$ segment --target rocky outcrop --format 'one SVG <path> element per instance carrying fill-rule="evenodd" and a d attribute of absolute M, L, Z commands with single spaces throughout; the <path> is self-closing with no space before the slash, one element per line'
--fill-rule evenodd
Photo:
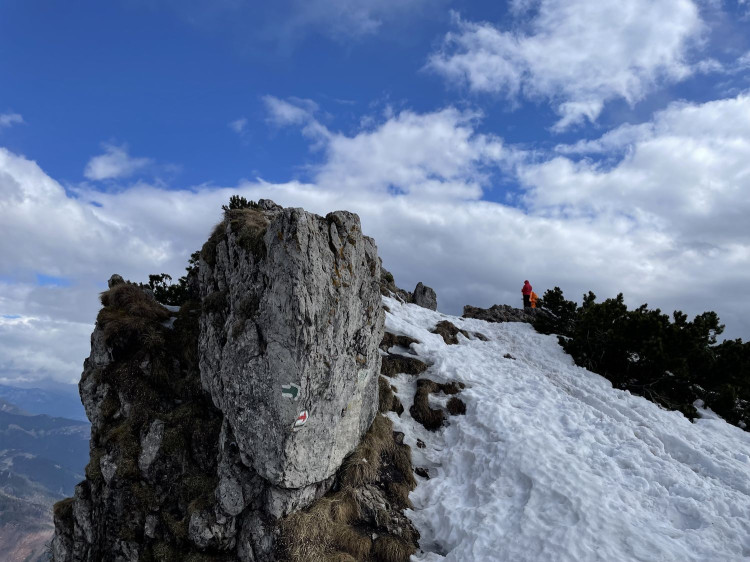
<path fill-rule="evenodd" d="M 512 307 L 508 305 L 494 305 L 488 309 L 484 309 L 467 305 L 463 309 L 463 318 L 473 318 L 490 322 L 519 322 L 534 323 L 536 319 L 539 315 L 545 314 L 541 309 L 529 308 L 520 309 Z"/>
<path fill-rule="evenodd" d="M 345 456 L 352 451 L 374 418 L 379 368 L 378 344 L 382 340 L 384 319 L 378 290 L 379 266 L 374 242 L 361 234 L 358 216 L 342 211 L 319 217 L 299 209 L 284 209 L 262 200 L 260 208 L 237 211 L 224 226 L 224 238 L 216 245 L 214 262 L 200 269 L 201 297 L 205 300 L 220 299 L 224 302 L 202 315 L 199 345 L 201 380 L 232 429 L 242 460 L 271 484 L 287 491 L 317 484 L 332 476 Z M 243 241 L 242 229 L 253 229 Z M 291 496 L 284 501 L 295 502 Z"/>
<path fill-rule="evenodd" d="M 436 292 L 431 288 L 426 286 L 419 282 L 416 286 L 413 295 L 413 303 L 417 305 L 434 311 L 437 310 L 437 299 Z"/>
<path fill-rule="evenodd" d="M 284 209 L 267 200 L 226 210 L 225 216 L 201 251 L 199 267 L 188 280 L 190 298 L 176 313 L 159 305 L 149 291 L 113 275 L 103 301 L 79 387 L 92 426 L 91 455 L 86 480 L 77 486 L 75 496 L 55 510 L 56 532 L 53 545 L 54 561 L 148 560 L 208 560 L 275 561 L 280 520 L 323 496 L 336 481 L 343 462 L 357 447 L 377 414 L 384 314 L 380 302 L 380 266 L 374 242 L 361 233 L 358 216 L 341 211 L 322 217 L 297 209 Z"/>
<path fill-rule="evenodd" d="M 406 303 L 412 303 L 431 310 L 437 310 L 437 298 L 435 290 L 420 282 L 417 284 L 413 292 L 409 292 L 396 286 L 394 278 L 392 274 L 381 266 L 380 288 L 382 295 L 392 297 Z"/>

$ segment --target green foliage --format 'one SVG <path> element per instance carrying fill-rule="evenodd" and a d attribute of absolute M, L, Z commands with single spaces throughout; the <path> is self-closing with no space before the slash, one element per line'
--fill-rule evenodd
<path fill-rule="evenodd" d="M 172 277 L 165 273 L 149 275 L 149 281 L 148 286 L 152 291 L 157 301 L 163 304 L 176 306 L 180 306 L 187 301 L 197 297 L 191 283 L 191 279 L 197 275 L 198 265 L 201 255 L 200 250 L 192 253 L 186 268 L 186 275 L 181 276 L 175 285 L 171 283 Z"/>
<path fill-rule="evenodd" d="M 569 335 L 574 324 L 577 307 L 575 302 L 566 300 L 563 295 L 563 291 L 559 287 L 555 287 L 554 289 L 546 291 L 542 297 L 537 302 L 537 308 L 545 311 L 549 314 L 540 314 L 537 318 L 534 325 L 539 332 L 547 334 L 555 333 L 561 335 Z"/>
<path fill-rule="evenodd" d="M 225 213 L 233 210 L 252 209 L 260 209 L 259 205 L 253 201 L 248 201 L 245 197 L 237 195 L 232 195 L 230 198 L 229 205 L 222 205 L 222 208 Z"/>
<path fill-rule="evenodd" d="M 657 309 L 649 309 L 647 303 L 631 311 L 625 306 L 623 295 L 597 302 L 595 293 L 590 292 L 584 295 L 581 307 L 565 299 L 557 286 L 554 291 L 547 291 L 543 299 L 544 307 L 554 315 L 547 323 L 541 322 L 536 327 L 541 331 L 559 333 L 561 345 L 573 357 L 577 364 L 606 377 L 616 387 L 645 397 L 669 409 L 677 410 L 693 420 L 698 414 L 693 404 L 698 398 L 729 422 L 743 427 L 750 426 L 750 344 L 738 340 L 716 343 L 724 328 L 715 312 L 706 312 L 689 321 L 684 313 L 675 310 L 671 318 Z"/>

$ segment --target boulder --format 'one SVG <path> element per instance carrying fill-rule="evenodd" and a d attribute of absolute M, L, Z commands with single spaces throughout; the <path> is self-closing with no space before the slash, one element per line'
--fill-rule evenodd
<path fill-rule="evenodd" d="M 508 305 L 494 305 L 488 309 L 484 309 L 466 304 L 463 311 L 463 318 L 471 318 L 493 322 L 520 322 L 533 323 L 539 315 L 545 314 L 541 309 L 529 308 L 520 309 L 512 307 Z"/>
<path fill-rule="evenodd" d="M 413 302 L 419 306 L 432 310 L 437 310 L 437 299 L 436 292 L 431 288 L 422 284 L 420 281 L 416 286 L 413 295 Z"/>
<path fill-rule="evenodd" d="M 204 306 L 199 344 L 201 382 L 225 417 L 235 437 L 242 461 L 272 485 L 300 497 L 310 494 L 303 489 L 330 478 L 370 425 L 376 413 L 380 359 L 378 346 L 383 336 L 384 315 L 380 303 L 380 266 L 374 241 L 362 234 L 358 216 L 341 210 L 322 217 L 299 209 L 283 208 L 262 199 L 255 208 L 231 211 L 215 237 L 212 252 L 200 262 L 199 281 Z M 270 494 L 277 503 L 279 494 Z"/>

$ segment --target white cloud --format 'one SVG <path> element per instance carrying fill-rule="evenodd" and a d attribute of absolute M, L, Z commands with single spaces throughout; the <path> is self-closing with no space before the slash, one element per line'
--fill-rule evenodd
<path fill-rule="evenodd" d="M 152 164 L 152 160 L 148 158 L 134 158 L 129 155 L 126 146 L 117 146 L 106 144 L 104 145 L 105 153 L 90 159 L 85 168 L 84 172 L 84 176 L 89 179 L 94 181 L 129 177 Z"/>
<path fill-rule="evenodd" d="M 5 113 L 0 115 L 0 129 L 4 128 L 8 128 L 15 124 L 25 123 L 21 115 L 16 113 Z"/>
<path fill-rule="evenodd" d="M 294 0 L 286 25 L 289 34 L 308 28 L 317 28 L 332 36 L 348 38 L 376 34 L 384 23 L 420 10 L 432 4 L 442 4 L 442 1 L 418 0 L 361 0 L 355 3 L 348 0 Z"/>
<path fill-rule="evenodd" d="M 268 95 L 262 98 L 268 113 L 268 121 L 273 124 L 280 126 L 299 124 L 305 123 L 313 119 L 314 113 L 318 110 L 318 106 L 314 101 L 307 99 L 291 98 L 287 101 Z"/>
<path fill-rule="evenodd" d="M 377 35 L 387 26 L 399 26 L 406 29 L 406 24 L 418 18 L 430 17 L 451 0 L 329 0 L 277 0 L 273 2 L 252 2 L 233 0 L 152 0 L 169 6 L 180 16 L 192 24 L 213 30 L 219 29 L 224 34 L 231 33 L 242 43 L 258 41 L 277 44 L 283 51 L 298 44 L 311 35 L 327 37 L 340 42 L 350 42 Z"/>
<path fill-rule="evenodd" d="M 621 128 L 587 144 L 564 147 L 541 163 L 476 130 L 481 116 L 454 108 L 423 114 L 403 110 L 352 135 L 326 130 L 321 153 L 322 163 L 314 169 L 310 183 L 246 181 L 232 188 L 197 187 L 189 190 L 167 190 L 141 183 L 108 193 L 83 189 L 74 198 L 32 161 L 0 148 L 0 279 L 0 317 L 7 316 L 0 329 L 0 376 L 70 379 L 76 377 L 89 346 L 88 337 L 98 307 L 96 296 L 114 271 L 134 280 L 146 280 L 149 273 L 182 274 L 190 253 L 200 247 L 221 215 L 220 206 L 235 192 L 251 199 L 270 198 L 285 206 L 302 207 L 321 214 L 344 208 L 359 213 L 365 233 L 375 238 L 384 264 L 408 290 L 420 280 L 437 289 L 440 310 L 459 314 L 463 305 L 520 304 L 520 286 L 527 277 L 539 291 L 559 285 L 571 299 L 590 289 L 605 298 L 623 290 L 631 306 L 645 302 L 668 311 L 678 308 L 692 314 L 716 309 L 732 336 L 750 337 L 750 304 L 740 297 L 750 282 L 750 231 L 745 227 L 750 209 L 750 98 L 742 96 L 703 104 L 673 104 L 650 122 Z M 517 178 L 523 182 L 526 208 L 482 200 L 498 178 Z M 39 287 L 33 282 L 37 273 L 69 279 L 68 287 Z M 316 122 L 308 112 L 305 120 L 288 120 L 301 130 Z M 587 158 L 607 156 L 606 164 Z"/>
<path fill-rule="evenodd" d="M 245 130 L 248 122 L 247 118 L 242 117 L 227 124 L 230 128 L 238 134 L 242 134 Z"/>
<path fill-rule="evenodd" d="M 690 0 L 633 0 L 626 2 L 615 0 L 528 0 L 514 2 L 514 12 L 519 18 L 511 30 L 505 31 L 488 22 L 475 23 L 456 18 L 457 31 L 447 34 L 442 49 L 430 57 L 428 67 L 452 82 L 467 85 L 471 91 L 503 95 L 512 101 L 522 97 L 534 100 L 548 100 L 553 103 L 560 118 L 554 129 L 561 130 L 587 120 L 594 122 L 608 101 L 620 98 L 633 105 L 661 83 L 679 81 L 692 73 L 687 57 L 691 44 L 699 40 L 704 29 L 697 6 Z"/>

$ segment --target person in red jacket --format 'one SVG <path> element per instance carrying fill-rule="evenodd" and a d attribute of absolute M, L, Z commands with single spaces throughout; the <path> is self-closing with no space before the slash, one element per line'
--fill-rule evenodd
<path fill-rule="evenodd" d="M 530 308 L 531 306 L 530 300 L 530 296 L 532 292 L 532 287 L 527 279 L 525 280 L 522 289 L 524 308 Z"/>

